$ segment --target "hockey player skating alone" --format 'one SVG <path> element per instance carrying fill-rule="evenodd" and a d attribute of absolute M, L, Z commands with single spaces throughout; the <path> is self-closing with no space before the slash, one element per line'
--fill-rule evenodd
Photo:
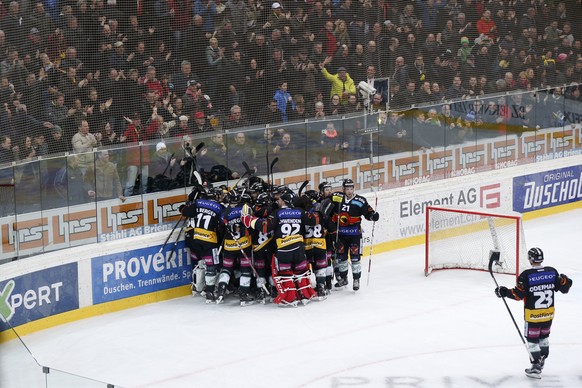
<path fill-rule="evenodd" d="M 503 286 L 497 287 L 494 293 L 500 298 L 506 297 L 511 299 L 524 301 L 525 336 L 530 354 L 532 363 L 530 368 L 525 369 L 526 376 L 540 379 L 544 364 L 549 354 L 549 338 L 552 321 L 554 317 L 554 299 L 557 291 L 567 294 L 573 281 L 563 274 L 559 274 L 555 268 L 541 265 L 544 259 L 543 251 L 539 248 L 531 248 L 528 252 L 528 258 L 532 268 L 524 271 L 518 276 L 516 287 L 509 289 Z"/>
<path fill-rule="evenodd" d="M 335 287 L 341 288 L 348 285 L 348 254 L 351 261 L 353 280 L 353 290 L 356 291 L 360 289 L 361 267 L 361 242 L 362 238 L 361 219 L 363 216 L 366 220 L 373 221 L 378 221 L 379 215 L 368 203 L 365 197 L 355 194 L 354 182 L 350 179 L 345 179 L 343 183 L 343 192 L 336 192 L 332 194 L 332 202 L 334 205 L 332 218 L 332 222 L 337 223 L 337 243 L 335 247 L 337 254 L 337 258 L 339 269 L 339 275 Z"/>

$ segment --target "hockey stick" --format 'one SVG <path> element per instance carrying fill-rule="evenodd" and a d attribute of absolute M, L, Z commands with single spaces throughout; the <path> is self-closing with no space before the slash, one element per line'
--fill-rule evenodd
<path fill-rule="evenodd" d="M 260 276 L 258 272 L 246 253 L 240 244 L 235 234 L 232 230 L 228 230 L 231 235 L 237 246 L 237 247 L 241 252 L 246 261 L 248 262 L 251 269 L 256 279 L 258 279 Z M 266 292 L 268 296 L 270 293 L 265 284 L 263 284 L 262 287 L 265 292 Z"/>
<path fill-rule="evenodd" d="M 337 215 L 338 217 L 336 227 L 336 232 L 334 248 L 334 253 L 332 261 L 332 268 L 334 269 L 332 277 L 333 276 L 335 276 L 335 266 L 337 262 L 337 253 L 339 241 L 339 236 L 340 218 L 341 210 L 342 210 L 345 198 L 345 194 L 346 193 L 342 194 L 342 198 L 341 202 L 339 206 Z M 338 270 L 339 272 L 339 267 Z"/>
<path fill-rule="evenodd" d="M 184 174 L 184 183 L 183 181 L 185 188 L 191 181 L 192 175 L 194 175 L 198 172 L 197 169 L 197 160 L 196 160 L 198 152 L 205 146 L 205 142 L 201 142 L 195 147 L 194 151 L 189 145 L 189 143 L 185 143 L 188 144 L 184 146 L 185 151 L 187 151 L 192 159 L 192 166 L 188 175 Z M 197 180 L 199 175 L 199 173 L 196 178 Z"/>
<path fill-rule="evenodd" d="M 193 156 L 196 156 L 199 151 L 205 146 L 205 143 L 204 142 L 200 142 L 195 148 L 195 152 Z"/>
<path fill-rule="evenodd" d="M 374 233 L 375 229 L 376 221 L 373 221 L 372 232 L 371 234 L 370 249 L 368 267 L 367 281 L 366 286 L 369 286 L 371 267 L 372 258 L 372 254 L 374 242 Z M 374 185 L 374 182 L 375 178 L 373 174 L 372 176 L 371 189 L 374 191 L 375 195 L 375 202 L 374 211 L 377 211 L 378 205 L 378 194 L 377 189 Z M 369 171 L 373 171 L 373 159 L 371 155 L 370 158 L 370 164 L 371 170 Z"/>
<path fill-rule="evenodd" d="M 271 186 L 275 185 L 274 184 L 273 171 L 274 166 L 279 160 L 278 156 L 277 158 L 276 156 L 271 163 L 269 167 L 270 178 Z"/>
<path fill-rule="evenodd" d="M 168 235 L 166 239 L 159 250 L 158 253 L 161 253 L 167 244 L 178 225 L 179 224 L 185 219 L 183 215 L 181 215 L 178 221 L 177 221 Z"/>
<path fill-rule="evenodd" d="M 198 171 L 194 171 L 193 174 L 195 177 L 197 181 L 200 186 L 203 186 L 203 181 L 201 176 L 199 172 Z"/>
<path fill-rule="evenodd" d="M 523 336 L 507 303 L 504 296 L 502 300 L 508 312 L 515 327 L 532 363 L 534 362 L 534 358 L 531 353 Z M 500 254 L 499 250 L 491 250 L 490 253 L 488 269 L 490 274 L 494 281 L 497 288 L 499 288 L 499 285 L 493 273 L 492 267 L 494 262 L 499 262 Z"/>
<path fill-rule="evenodd" d="M 249 177 L 253 176 L 253 172 L 250 168 L 247 162 L 245 161 L 243 161 L 242 164 L 245 169 L 246 173 Z"/>
<path fill-rule="evenodd" d="M 184 222 L 175 241 L 171 251 L 167 259 L 168 263 L 171 260 L 174 254 L 178 244 L 180 240 L 180 238 L 185 229 L 186 225 L 188 221 L 188 218 L 186 218 L 185 217 Z"/>
<path fill-rule="evenodd" d="M 305 188 L 309 183 L 309 180 L 305 180 L 301 185 L 299 188 L 298 192 L 298 196 L 300 197 L 302 193 Z"/>
<path fill-rule="evenodd" d="M 370 248 L 369 257 L 368 268 L 367 281 L 366 286 L 369 286 L 371 268 L 372 256 L 373 247 L 374 243 L 374 236 L 376 221 L 373 221 L 372 231 L 371 235 Z M 376 190 L 374 190 L 376 195 L 375 198 L 375 205 L 374 210 L 377 211 L 378 203 L 378 195 Z"/>
<path fill-rule="evenodd" d="M 179 219 L 176 223 L 167 237 L 163 244 L 158 253 L 161 253 L 167 244 L 174 232 L 180 222 L 184 221 L 182 228 L 184 227 L 187 219 L 182 214 Z M 201 179 L 200 174 L 196 171 L 195 177 L 200 183 Z M 196 192 L 195 196 L 194 197 L 194 201 L 197 199 L 199 192 Z M 178 236 L 178 240 L 179 239 L 181 232 Z M 171 256 L 170 254 L 169 259 Z"/>
<path fill-rule="evenodd" d="M 233 188 L 238 186 L 242 179 L 244 179 L 246 176 L 251 174 L 251 171 L 246 161 L 243 161 L 242 164 L 246 171 L 244 172 L 242 176 L 239 177 L 239 178 L 233 187 Z"/>

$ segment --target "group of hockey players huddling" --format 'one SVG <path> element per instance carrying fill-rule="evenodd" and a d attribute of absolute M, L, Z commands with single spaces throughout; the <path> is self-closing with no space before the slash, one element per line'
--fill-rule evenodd
<path fill-rule="evenodd" d="M 273 186 L 254 176 L 244 183 L 229 190 L 225 187 L 208 188 L 197 184 L 188 197 L 188 202 L 180 207 L 180 212 L 187 220 L 185 226 L 185 240 L 194 265 L 192 291 L 205 296 L 207 303 L 221 303 L 229 293 L 238 294 L 241 306 L 264 302 L 270 299 L 279 306 L 297 306 L 299 302 L 306 304 L 312 300 L 323 300 L 331 293 L 334 275 L 336 289 L 344 289 L 348 284 L 349 260 L 351 264 L 354 292 L 360 288 L 361 267 L 362 217 L 375 223 L 380 217 L 363 196 L 355 194 L 353 181 L 349 178 L 343 181 L 343 191 L 333 192 L 329 182 L 322 182 L 319 186 L 319 191 L 311 190 L 296 194 L 286 186 Z"/>

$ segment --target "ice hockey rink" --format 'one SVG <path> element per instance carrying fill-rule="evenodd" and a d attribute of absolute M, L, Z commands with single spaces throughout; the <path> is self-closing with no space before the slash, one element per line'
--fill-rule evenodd
<path fill-rule="evenodd" d="M 550 352 L 541 381 L 526 377 L 523 371 L 529 364 L 528 356 L 517 331 L 502 301 L 494 295 L 494 282 L 488 272 L 461 270 L 438 271 L 425 278 L 423 246 L 416 246 L 373 256 L 369 282 L 366 286 L 369 256 L 363 257 L 364 271 L 362 289 L 356 293 L 349 289 L 334 292 L 327 300 L 293 308 L 279 308 L 271 304 L 240 307 L 234 298 L 227 299 L 224 305 L 206 305 L 200 297 L 184 297 L 78 321 L 25 336 L 23 340 L 39 363 L 54 368 L 47 377 L 54 387 L 97 387 L 101 384 L 58 382 L 57 369 L 123 387 L 402 387 L 428 388 L 509 387 L 582 387 L 582 343 L 581 264 L 582 209 L 524 222 L 527 247 L 539 246 L 545 252 L 545 263 L 570 276 L 575 281 L 568 295 L 557 294 L 556 314 L 550 339 Z M 45 386 L 39 367 L 23 354 L 23 346 L 16 340 L 0 345 L 0 386 L 4 388 Z M 523 332 L 523 303 L 507 300 L 519 328 Z M 515 278 L 508 275 L 495 275 L 500 285 L 513 286 Z"/>

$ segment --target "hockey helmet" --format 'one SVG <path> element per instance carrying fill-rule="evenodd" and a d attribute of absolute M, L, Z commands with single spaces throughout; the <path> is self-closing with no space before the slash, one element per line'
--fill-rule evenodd
<path fill-rule="evenodd" d="M 235 191 L 233 190 L 232 190 L 228 192 L 228 202 L 231 204 L 237 204 L 241 202 L 241 195 Z"/>
<path fill-rule="evenodd" d="M 250 195 L 248 193 L 244 192 L 240 195 L 240 202 L 243 203 L 250 204 L 252 203 L 252 199 Z"/>
<path fill-rule="evenodd" d="M 192 202 L 197 199 L 205 199 L 208 197 L 208 193 L 206 187 L 196 184 L 192 189 L 192 190 L 188 196 L 188 201 Z"/>
<path fill-rule="evenodd" d="M 275 186 L 273 189 L 273 193 L 277 195 L 281 195 L 285 193 L 286 193 L 288 188 L 284 185 L 279 185 L 281 186 Z"/>
<path fill-rule="evenodd" d="M 536 263 L 538 264 L 543 262 L 544 258 L 543 251 L 539 248 L 531 248 L 528 252 L 528 258 L 531 264 L 532 263 Z"/>
<path fill-rule="evenodd" d="M 317 191 L 313 190 L 308 190 L 303 194 L 308 198 L 313 202 L 314 202 L 318 201 L 319 197 L 319 193 Z"/>
<path fill-rule="evenodd" d="M 256 183 L 260 183 L 262 185 L 264 184 L 264 180 L 260 177 L 256 176 L 252 175 L 254 176 L 249 177 L 248 181 L 251 186 Z"/>
<path fill-rule="evenodd" d="M 327 188 L 331 189 L 332 187 L 330 183 L 326 181 L 322 182 L 318 185 L 318 187 L 319 191 L 322 192 Z"/>
<path fill-rule="evenodd" d="M 270 194 L 266 192 L 262 192 L 264 193 L 259 194 L 256 199 L 255 201 L 255 205 L 260 206 L 265 206 L 271 203 L 272 201 Z"/>
<path fill-rule="evenodd" d="M 294 202 L 294 197 L 296 197 L 293 192 L 284 192 L 284 193 L 280 195 L 280 199 L 284 201 L 287 206 L 293 206 Z"/>
<path fill-rule="evenodd" d="M 300 196 L 302 197 L 296 197 L 294 200 L 294 206 L 300 208 L 301 208 L 307 211 L 311 210 L 313 206 L 313 201 L 306 195 L 304 194 Z"/>
<path fill-rule="evenodd" d="M 352 179 L 348 178 L 346 180 L 345 178 L 342 184 L 342 187 L 345 188 L 354 188 L 355 186 L 354 181 Z"/>
<path fill-rule="evenodd" d="M 249 188 L 249 192 L 254 193 L 259 193 L 263 191 L 263 184 L 260 182 L 254 182 L 256 183 L 252 183 Z"/>
<path fill-rule="evenodd" d="M 222 186 L 218 186 L 220 187 L 215 187 L 211 189 L 210 188 L 209 194 L 214 200 L 218 201 L 222 201 L 222 200 L 227 192 Z"/>

